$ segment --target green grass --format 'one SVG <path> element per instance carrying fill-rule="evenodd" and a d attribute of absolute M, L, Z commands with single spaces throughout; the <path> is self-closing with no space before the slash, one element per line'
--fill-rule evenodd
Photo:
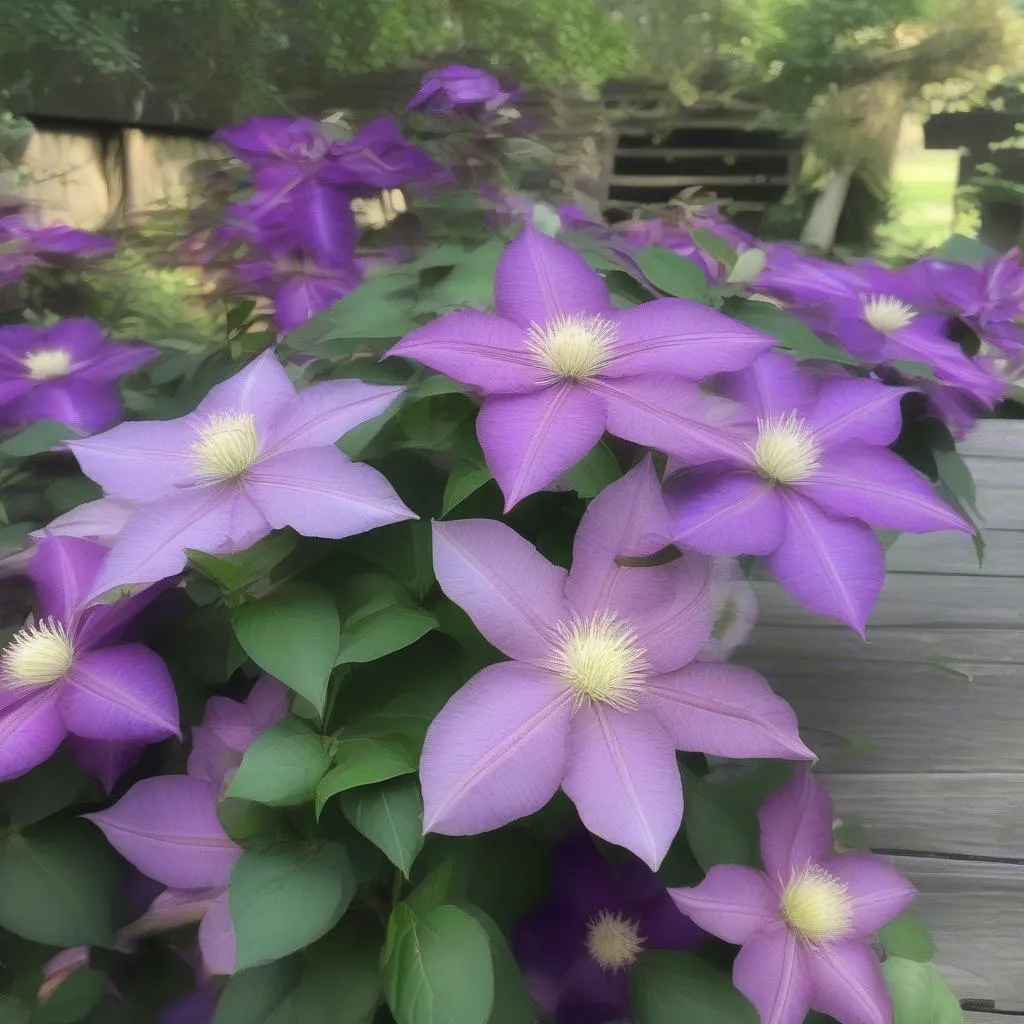
<path fill-rule="evenodd" d="M 959 158 L 955 151 L 916 150 L 899 154 L 894 168 L 892 184 L 893 188 L 892 218 L 878 230 L 879 256 L 886 257 L 902 256 L 936 247 L 953 233 L 956 220 L 955 199 Z"/>

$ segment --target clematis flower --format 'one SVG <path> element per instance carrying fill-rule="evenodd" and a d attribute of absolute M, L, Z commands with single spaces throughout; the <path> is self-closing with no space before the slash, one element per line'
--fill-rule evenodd
<path fill-rule="evenodd" d="M 534 1000 L 544 1017 L 558 1024 L 601 1024 L 629 1017 L 629 974 L 641 951 L 648 949 L 696 949 L 707 936 L 677 909 L 665 888 L 645 865 L 628 855 L 613 865 L 606 861 L 587 834 L 580 832 L 567 837 L 553 850 L 552 900 L 539 911 L 512 927 L 509 942 L 522 970 Z"/>
<path fill-rule="evenodd" d="M 340 435 L 384 411 L 402 389 L 370 385 L 353 379 L 318 383 L 298 393 L 272 352 L 265 352 L 232 378 L 213 388 L 193 413 L 173 421 L 124 423 L 105 433 L 69 443 L 85 474 L 103 486 L 108 496 L 140 503 L 120 532 L 95 583 L 94 598 L 121 584 L 153 582 L 176 574 L 186 566 L 186 548 L 217 554 L 243 550 L 275 529 L 290 526 L 303 535 L 339 539 L 413 516 L 380 473 L 366 465 L 351 463 L 334 445 Z"/>
<path fill-rule="evenodd" d="M 41 541 L 27 569 L 39 598 L 39 618 L 17 631 L 0 653 L 0 780 L 14 778 L 46 760 L 69 734 L 86 740 L 146 744 L 179 734 L 177 702 L 174 687 L 163 660 L 141 644 L 118 644 L 117 637 L 132 617 L 153 596 L 145 593 L 111 604 L 86 607 L 86 599 L 107 550 L 103 546 L 75 538 L 55 537 Z"/>
<path fill-rule="evenodd" d="M 812 612 L 837 617 L 861 634 L 884 580 L 884 551 L 871 526 L 917 533 L 945 530 L 972 530 L 960 515 L 936 496 L 929 481 L 886 447 L 898 437 L 902 422 L 899 402 L 907 389 L 891 388 L 871 380 L 836 377 L 817 387 L 791 358 L 770 352 L 728 382 L 729 391 L 746 402 L 759 419 L 740 457 L 675 475 L 667 482 L 666 495 L 678 543 L 709 554 L 763 556 L 776 579 Z"/>
<path fill-rule="evenodd" d="M 241 762 L 244 753 L 259 735 L 285 715 L 288 707 L 288 691 L 281 682 L 267 675 L 261 675 L 245 703 L 218 696 L 208 699 L 202 723 L 192 730 L 192 749 L 188 762 L 187 771 L 190 776 L 203 779 L 215 785 L 220 793 L 224 791 Z"/>
<path fill-rule="evenodd" d="M 682 792 L 675 750 L 697 750 L 729 757 L 811 758 L 815 755 L 799 740 L 794 713 L 756 672 L 734 666 L 692 662 L 711 636 L 711 567 L 703 557 L 691 553 L 666 566 L 620 567 L 616 556 L 647 556 L 663 547 L 670 526 L 650 459 L 592 500 L 577 531 L 570 573 L 551 564 L 530 544 L 502 523 L 485 520 L 466 520 L 434 525 L 434 564 L 443 591 L 468 614 L 485 638 L 511 660 L 483 668 L 450 700 L 428 729 L 421 764 L 425 831 L 457 835 L 483 833 L 541 809 L 560 787 L 575 804 L 588 831 L 630 850 L 656 869 L 681 825 Z"/>
<path fill-rule="evenodd" d="M 482 69 L 463 65 L 451 65 L 429 72 L 423 76 L 420 88 L 407 105 L 407 110 L 422 109 L 438 112 L 450 111 L 456 108 L 482 105 L 489 109 L 506 101 L 510 95 L 502 87 L 496 76 Z"/>
<path fill-rule="evenodd" d="M 737 430 L 744 418 L 736 405 L 705 394 L 694 382 L 720 371 L 741 368 L 774 344 L 773 339 L 696 302 L 665 298 L 625 310 L 614 309 L 605 282 L 576 252 L 527 225 L 499 259 L 495 281 L 497 317 L 469 310 L 450 313 L 404 337 L 388 354 L 409 357 L 483 392 L 485 397 L 476 428 L 488 465 L 504 493 L 507 508 L 550 483 L 588 453 L 606 430 L 616 436 L 660 449 L 691 465 L 739 455 L 743 448 Z"/>
<path fill-rule="evenodd" d="M 756 598 L 753 589 L 734 559 L 718 558 L 712 560 L 711 596 L 713 619 L 712 633 L 709 641 L 697 657 L 697 661 L 725 661 L 731 656 L 732 652 L 746 641 L 756 624 L 757 614 Z"/>
<path fill-rule="evenodd" d="M 113 239 L 58 224 L 44 227 L 31 224 L 20 213 L 9 213 L 0 217 L 0 284 L 14 284 L 20 281 L 28 267 L 39 265 L 63 266 L 72 261 L 108 255 L 116 250 L 117 244 Z"/>
<path fill-rule="evenodd" d="M 119 377 L 154 358 L 159 350 L 143 345 L 126 346 L 107 341 L 99 325 L 88 319 L 65 319 L 45 329 L 24 325 L 0 327 L 0 422 L 12 425 L 22 425 L 45 419 L 54 419 L 80 431 L 90 432 L 108 425 L 120 415 L 121 407 L 117 389 L 113 382 Z"/>
<path fill-rule="evenodd" d="M 860 851 L 836 854 L 833 847 L 831 805 L 825 788 L 803 769 L 794 779 L 766 799 L 759 812 L 764 871 L 728 863 L 713 866 L 700 886 L 669 890 L 677 906 L 707 931 L 742 947 L 733 967 L 733 983 L 758 1009 L 763 1024 L 801 1024 L 810 1009 L 826 1014 L 843 1024 L 892 1024 L 893 1007 L 871 940 L 874 933 L 903 910 L 915 897 L 916 889 L 881 857 Z"/>
<path fill-rule="evenodd" d="M 236 953 L 234 932 L 228 905 L 227 887 L 232 867 L 244 851 L 226 835 L 217 815 L 217 786 L 205 780 L 186 776 L 160 776 L 140 780 L 111 808 L 84 816 L 98 826 L 115 849 L 144 875 L 169 887 L 157 897 L 145 914 L 118 934 L 118 944 L 127 949 L 141 937 L 199 921 L 199 943 L 204 963 L 211 974 L 228 974 L 233 971 Z"/>
<path fill-rule="evenodd" d="M 214 1024 L 216 1011 L 222 989 L 214 983 L 206 983 L 163 1009 L 157 1019 L 156 1024 Z"/>

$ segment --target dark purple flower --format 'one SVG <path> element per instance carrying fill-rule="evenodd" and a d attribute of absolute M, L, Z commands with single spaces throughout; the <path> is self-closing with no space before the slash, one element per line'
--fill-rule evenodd
<path fill-rule="evenodd" d="M 423 78 L 420 88 L 407 105 L 407 109 L 424 109 L 437 112 L 448 111 L 458 107 L 468 107 L 480 105 L 491 108 L 507 100 L 510 96 L 502 87 L 497 77 L 483 69 L 462 65 L 452 65 L 426 73 Z"/>
<path fill-rule="evenodd" d="M 73 260 L 109 255 L 117 248 L 116 242 L 112 239 L 62 225 L 39 227 L 31 225 L 19 214 L 9 214 L 0 218 L 0 282 L 12 284 L 20 280 L 27 268 L 34 265 L 49 265 L 62 266 Z"/>
<path fill-rule="evenodd" d="M 124 346 L 107 341 L 99 325 L 88 319 L 65 319 L 45 329 L 23 325 L 0 327 L 0 423 L 22 425 L 45 419 L 53 419 L 86 433 L 101 429 L 117 419 L 121 410 L 118 392 L 113 382 L 119 377 L 154 358 L 159 350 L 143 345 Z"/>
<path fill-rule="evenodd" d="M 801 1024 L 812 1009 L 846 1024 L 892 1024 L 893 1004 L 870 940 L 878 929 L 903 911 L 916 895 L 915 887 L 880 856 L 859 851 L 836 854 L 833 841 L 831 804 L 826 789 L 804 768 L 797 768 L 795 779 L 768 797 L 758 813 L 764 871 L 732 864 L 714 865 L 698 887 L 670 890 L 676 905 L 709 932 L 742 947 L 733 965 L 733 983 L 756 1006 L 763 1024 Z"/>
<path fill-rule="evenodd" d="M 330 144 L 323 134 L 320 124 L 309 118 L 257 117 L 249 120 L 240 125 L 221 129 L 214 136 L 228 146 L 237 158 L 245 162 L 255 171 L 285 163 L 292 164 L 299 172 L 315 174 L 326 155 Z"/>
<path fill-rule="evenodd" d="M 221 992 L 220 987 L 213 983 L 206 983 L 162 1010 L 158 1016 L 156 1024 L 213 1024 Z"/>
<path fill-rule="evenodd" d="M 835 378 L 818 385 L 790 357 L 770 352 L 724 382 L 728 392 L 748 405 L 757 418 L 757 428 L 743 447 L 743 456 L 679 474 L 668 483 L 666 494 L 678 543 L 712 555 L 763 555 L 777 580 L 812 611 L 841 619 L 861 634 L 884 579 L 884 551 L 871 526 L 917 533 L 972 529 L 961 516 L 936 496 L 929 481 L 886 447 L 897 438 L 902 425 L 900 401 L 905 391 L 865 379 Z"/>
<path fill-rule="evenodd" d="M 428 178 L 440 169 L 424 151 L 407 140 L 394 119 L 385 117 L 369 122 L 350 140 L 331 143 L 325 178 L 335 184 L 351 187 L 358 193 L 370 193 L 374 190 L 394 188 Z"/>
<path fill-rule="evenodd" d="M 629 1017 L 629 972 L 641 951 L 648 949 L 696 949 L 707 935 L 679 911 L 655 875 L 637 859 L 625 854 L 613 864 L 605 860 L 587 833 L 579 832 L 563 840 L 554 850 L 551 902 L 513 927 L 509 940 L 539 1010 L 558 1024 L 598 1024 Z"/>
<path fill-rule="evenodd" d="M 14 778 L 49 758 L 68 733 L 84 739 L 119 743 L 146 744 L 179 734 L 177 702 L 173 684 L 163 660 L 141 644 L 118 644 L 117 637 L 130 620 L 153 595 L 145 593 L 110 604 L 86 606 L 85 601 L 108 550 L 101 545 L 68 536 L 41 540 L 28 568 L 39 598 L 39 617 L 14 634 L 0 654 L 0 779 Z"/>

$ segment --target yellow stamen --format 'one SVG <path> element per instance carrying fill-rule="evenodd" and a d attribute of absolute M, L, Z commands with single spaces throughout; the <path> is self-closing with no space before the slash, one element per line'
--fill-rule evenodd
<path fill-rule="evenodd" d="M 882 295 L 872 297 L 863 303 L 863 314 L 869 325 L 879 332 L 888 334 L 907 326 L 916 318 L 917 314 L 911 305 L 895 297 Z"/>
<path fill-rule="evenodd" d="M 70 353 L 64 349 L 58 348 L 54 349 L 40 350 L 28 353 L 24 356 L 22 361 L 28 372 L 29 379 L 38 380 L 47 380 L 68 375 L 72 361 Z"/>
<path fill-rule="evenodd" d="M 534 324 L 529 328 L 527 344 L 537 363 L 551 373 L 551 380 L 583 381 L 598 375 L 608 363 L 616 337 L 616 325 L 598 315 L 573 314 L 554 319 L 543 324 Z"/>
<path fill-rule="evenodd" d="M 811 429 L 795 412 L 757 421 L 758 433 L 757 439 L 751 450 L 759 471 L 766 479 L 783 484 L 791 484 L 807 479 L 820 467 L 821 446 Z"/>
<path fill-rule="evenodd" d="M 840 938 L 848 932 L 853 921 L 852 906 L 846 885 L 819 866 L 809 866 L 794 876 L 784 890 L 780 904 L 782 916 L 804 942 L 811 945 L 819 945 Z"/>
<path fill-rule="evenodd" d="M 575 689 L 578 704 L 590 701 L 607 704 L 619 710 L 628 710 L 634 707 L 645 678 L 645 653 L 629 625 L 620 621 L 611 613 L 558 625 L 555 646 L 550 659 L 551 668 Z"/>
<path fill-rule="evenodd" d="M 645 939 L 639 935 L 638 922 L 629 921 L 620 915 L 603 910 L 587 924 L 586 948 L 592 959 L 602 968 L 614 971 L 633 966 L 643 948 Z"/>
<path fill-rule="evenodd" d="M 64 676 L 71 666 L 74 653 L 72 644 L 63 625 L 53 619 L 47 619 L 19 631 L 11 638 L 0 656 L 3 683 L 9 686 L 41 686 L 55 682 Z"/>
<path fill-rule="evenodd" d="M 241 476 L 256 460 L 259 454 L 259 439 L 253 413 L 219 413 L 214 415 L 200 428 L 199 439 L 193 443 L 191 450 L 203 477 L 215 480 L 226 480 Z"/>

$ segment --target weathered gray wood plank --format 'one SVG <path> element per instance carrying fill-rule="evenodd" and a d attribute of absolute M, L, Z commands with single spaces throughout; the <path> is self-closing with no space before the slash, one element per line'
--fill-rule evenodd
<path fill-rule="evenodd" d="M 889 573 L 920 575 L 958 575 L 1024 578 L 1024 530 L 993 530 L 985 529 L 985 556 L 980 566 L 970 535 L 958 533 L 948 533 L 921 535 L 902 534 L 886 552 L 886 568 Z M 1018 502 L 1024 502 L 1024 489 L 1017 493 Z"/>
<path fill-rule="evenodd" d="M 1019 421 L 1009 420 L 987 420 L 980 423 L 958 447 L 961 453 L 966 456 L 985 456 L 1024 460 L 1024 432 Z"/>
<path fill-rule="evenodd" d="M 1011 1014 L 1013 1015 L 988 1013 L 972 1011 L 965 1011 L 964 1016 L 964 1024 L 1024 1024 L 1024 1015 Z"/>

